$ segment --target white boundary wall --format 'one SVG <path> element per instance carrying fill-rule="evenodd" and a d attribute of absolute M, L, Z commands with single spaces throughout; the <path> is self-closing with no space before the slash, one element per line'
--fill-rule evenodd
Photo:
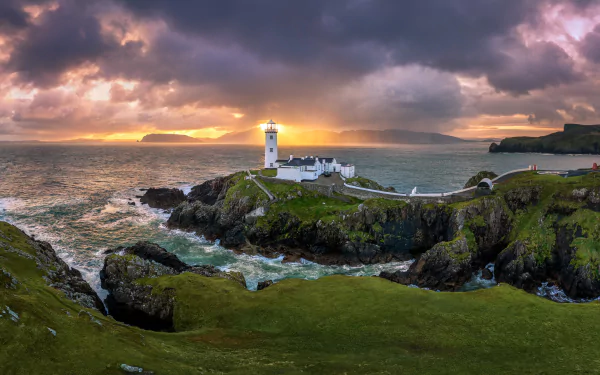
<path fill-rule="evenodd" d="M 365 188 L 354 186 L 344 183 L 344 186 L 348 188 L 365 191 L 393 196 L 406 197 L 442 197 L 449 196 L 475 190 L 477 186 L 468 188 L 450 192 L 440 193 L 406 194 L 389 192 Z M 499 179 L 505 176 L 515 173 L 528 171 L 531 169 L 519 169 L 507 172 L 493 179 L 492 182 L 494 182 Z"/>

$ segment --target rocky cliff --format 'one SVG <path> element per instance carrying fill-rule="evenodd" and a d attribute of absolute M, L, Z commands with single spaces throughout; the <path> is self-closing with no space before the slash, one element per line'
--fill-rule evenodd
<path fill-rule="evenodd" d="M 2 267 L 2 263 L 6 261 L 5 258 L 9 253 L 23 261 L 31 261 L 35 262 L 36 267 L 42 274 L 43 279 L 47 285 L 63 293 L 65 297 L 84 307 L 94 309 L 105 315 L 104 305 L 98 295 L 83 277 L 78 270 L 67 265 L 57 254 L 49 243 L 36 240 L 8 223 L 0 222 L 0 250 L 6 253 L 5 257 L 0 253 L 0 286 L 4 285 L 7 289 L 17 289 L 20 284 L 19 280 L 8 271 Z M 18 243 L 19 247 L 13 245 Z"/>
<path fill-rule="evenodd" d="M 100 276 L 103 288 L 108 290 L 109 294 L 106 300 L 106 305 L 109 312 L 115 319 L 147 329 L 173 331 L 173 314 L 176 295 L 174 290 L 168 289 L 157 291 L 150 285 L 142 283 L 139 280 L 156 278 L 168 275 L 177 275 L 187 272 L 209 277 L 220 277 L 233 280 L 246 287 L 243 275 L 235 272 L 221 272 L 211 265 L 193 266 L 185 264 L 175 255 L 155 244 L 146 242 L 140 242 L 133 246 L 108 250 Z"/>
<path fill-rule="evenodd" d="M 492 143 L 489 148 L 489 152 L 547 153 L 562 154 L 600 154 L 600 125 L 591 125 L 565 124 L 563 132 L 558 132 L 539 137 L 513 137 L 502 140 L 500 144 Z"/>
<path fill-rule="evenodd" d="M 426 203 L 415 199 L 407 202 L 382 199 L 360 200 L 343 196 L 327 197 L 306 189 L 301 185 L 264 182 L 279 199 L 270 203 L 253 183 L 239 174 L 207 182 L 195 188 L 187 201 L 175 208 L 168 222 L 169 227 L 192 230 L 211 239 L 220 239 L 223 246 L 242 251 L 267 255 L 284 253 L 293 260 L 300 257 L 326 264 L 366 264 L 418 258 L 407 273 L 381 274 L 390 280 L 441 290 L 457 290 L 476 271 L 491 262 L 495 263 L 496 279 L 532 291 L 543 282 L 557 283 L 574 299 L 600 295 L 600 287 L 597 282 L 598 267 L 594 229 L 590 226 L 598 212 L 597 197 L 599 193 L 594 175 L 573 179 L 537 175 L 532 172 L 523 174 L 495 188 L 490 195 L 456 203 Z"/>

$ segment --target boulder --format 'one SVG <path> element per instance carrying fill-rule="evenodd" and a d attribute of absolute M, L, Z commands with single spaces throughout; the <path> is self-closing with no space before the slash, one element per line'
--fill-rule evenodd
<path fill-rule="evenodd" d="M 274 284 L 272 280 L 264 280 L 266 281 L 262 281 L 258 282 L 257 289 L 259 291 L 264 289 Z"/>
<path fill-rule="evenodd" d="M 486 268 L 485 267 L 482 271 L 482 276 L 481 274 L 482 279 L 486 280 L 490 280 L 493 279 L 493 273 L 490 269 Z"/>
<path fill-rule="evenodd" d="M 169 209 L 177 206 L 186 200 L 185 194 L 181 190 L 177 189 L 163 188 L 149 188 L 145 193 L 140 199 L 142 204 L 146 204 L 152 208 L 165 209 Z"/>
<path fill-rule="evenodd" d="M 540 282 L 546 279 L 546 265 L 537 261 L 535 254 L 534 249 L 528 247 L 527 241 L 517 240 L 512 243 L 498 255 L 495 264 L 495 277 L 498 282 L 507 283 L 516 287 L 524 289 L 529 292 L 533 291 L 539 286 Z"/>
<path fill-rule="evenodd" d="M 414 285 L 435 290 L 456 290 L 472 277 L 472 254 L 468 246 L 468 242 L 465 236 L 450 242 L 444 242 L 436 244 L 433 248 L 424 253 L 420 258 L 411 265 L 408 271 L 382 272 L 379 276 L 391 281 L 407 285 Z"/>
<path fill-rule="evenodd" d="M 106 251 L 107 256 L 104 261 L 104 265 L 100 275 L 102 287 L 110 293 L 105 301 L 109 313 L 117 320 L 146 329 L 165 331 L 174 331 L 173 318 L 173 312 L 175 300 L 175 291 L 171 289 L 153 290 L 153 286 L 138 282 L 141 279 L 154 278 L 166 275 L 177 275 L 183 272 L 190 272 L 209 277 L 221 277 L 231 279 L 246 288 L 245 278 L 238 272 L 223 272 L 211 265 L 191 266 L 184 263 L 175 255 L 155 244 L 147 242 L 139 242 L 133 246 L 124 248 L 118 248 Z"/>

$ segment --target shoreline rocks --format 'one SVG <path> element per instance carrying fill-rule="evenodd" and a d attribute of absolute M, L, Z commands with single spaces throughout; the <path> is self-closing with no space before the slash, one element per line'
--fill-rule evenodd
<path fill-rule="evenodd" d="M 166 209 L 170 209 L 178 205 L 186 200 L 186 196 L 181 190 L 173 188 L 151 188 L 146 190 L 144 195 L 140 199 L 141 204 L 147 204 L 150 208 Z"/>
<path fill-rule="evenodd" d="M 79 270 L 71 267 L 58 256 L 56 252 L 50 244 L 46 242 L 36 240 L 19 229 L 15 227 L 26 239 L 27 244 L 35 251 L 35 256 L 12 247 L 0 241 L 0 246 L 23 257 L 34 260 L 38 268 L 44 272 L 43 278 L 48 285 L 64 293 L 67 298 L 79 304 L 84 307 L 97 310 L 105 315 L 106 313 L 105 307 L 99 296 L 84 278 Z M 15 288 L 20 284 L 19 280 L 0 267 L 0 282 L 8 288 Z"/>
<path fill-rule="evenodd" d="M 117 320 L 146 329 L 161 331 L 173 331 L 173 313 L 176 296 L 174 290 L 168 288 L 160 291 L 153 290 L 153 286 L 137 282 L 141 279 L 154 278 L 166 275 L 177 275 L 184 272 L 190 272 L 209 277 L 221 277 L 233 280 L 246 287 L 245 279 L 241 273 L 220 271 L 211 265 L 191 266 L 184 263 L 175 255 L 155 244 L 147 242 L 139 242 L 133 246 L 107 250 L 103 268 L 100 274 L 102 287 L 110 293 L 105 302 L 109 313 Z"/>

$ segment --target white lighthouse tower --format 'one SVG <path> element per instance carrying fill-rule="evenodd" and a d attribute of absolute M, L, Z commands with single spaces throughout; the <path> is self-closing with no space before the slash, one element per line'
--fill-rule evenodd
<path fill-rule="evenodd" d="M 278 128 L 277 124 L 273 120 L 269 120 L 265 128 L 265 168 L 276 168 L 277 166 L 276 162 L 278 158 L 278 146 L 277 142 Z"/>

